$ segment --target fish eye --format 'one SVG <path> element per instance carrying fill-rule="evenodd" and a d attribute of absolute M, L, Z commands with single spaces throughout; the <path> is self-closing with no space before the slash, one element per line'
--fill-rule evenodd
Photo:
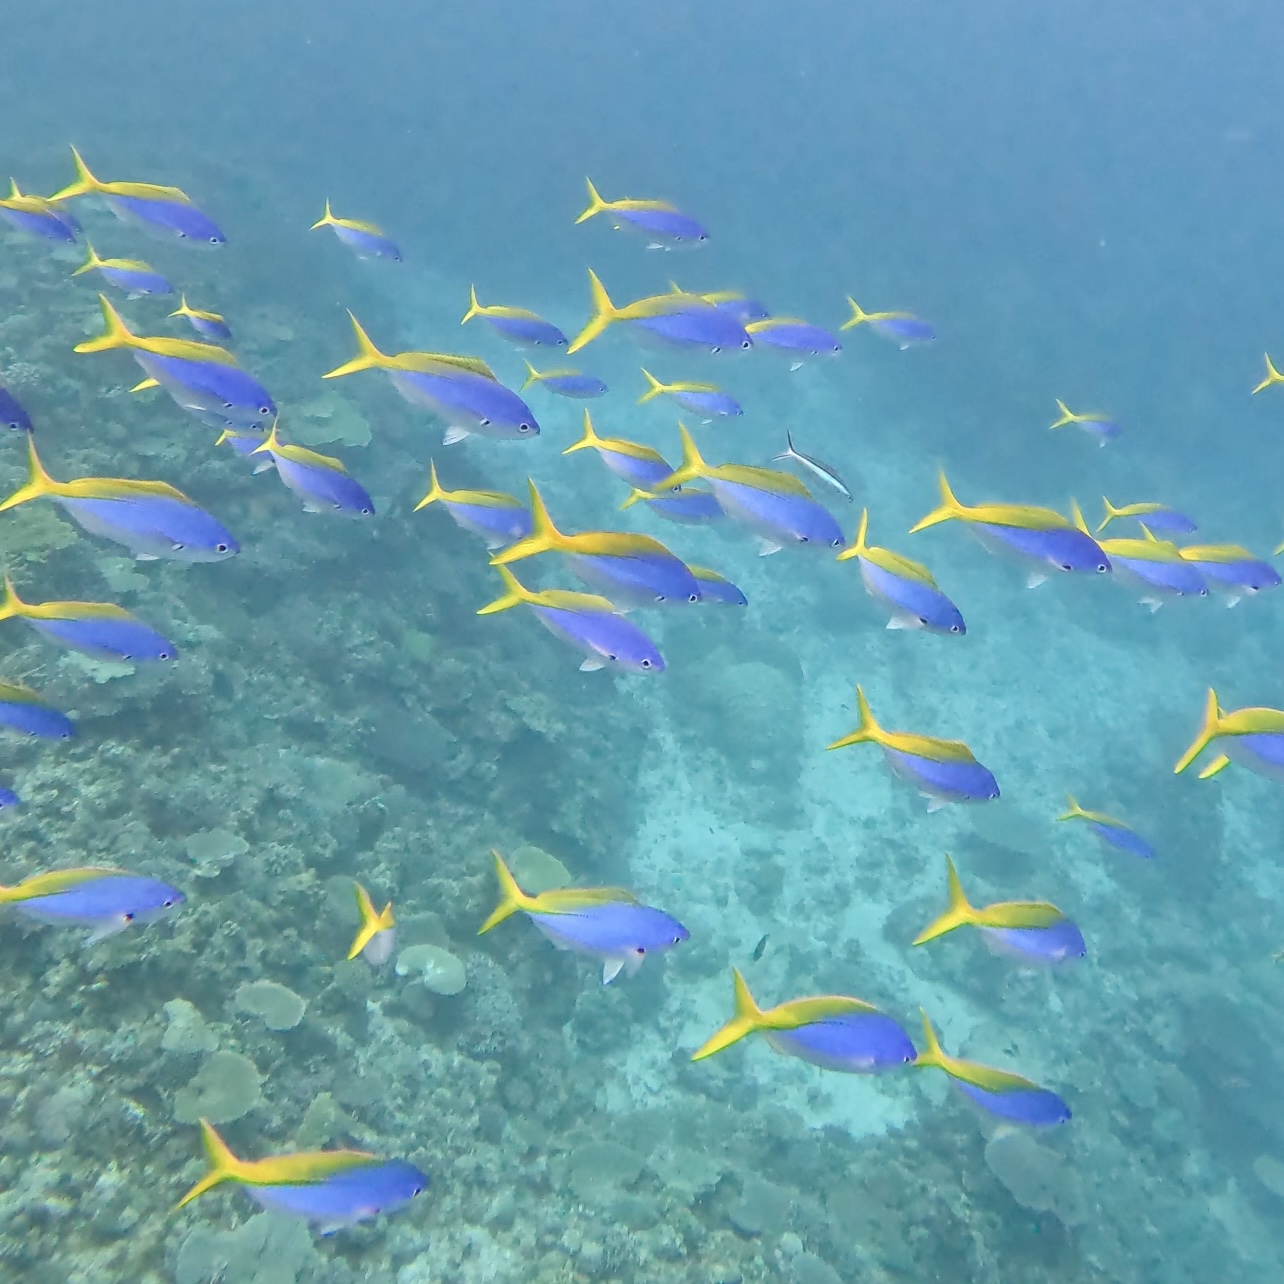
<path fill-rule="evenodd" d="M 158 658 L 162 660 L 168 660 L 172 658 L 170 651 L 161 651 Z M 125 657 L 131 659 L 133 657 Z"/>
<path fill-rule="evenodd" d="M 652 666 L 652 660 L 645 658 L 640 661 L 640 667 L 644 669 L 650 669 Z"/>
<path fill-rule="evenodd" d="M 1105 573 L 1109 571 L 1109 566 L 1104 563 L 1099 563 L 1095 568 L 1098 573 Z"/>
<path fill-rule="evenodd" d="M 798 542 L 804 544 L 809 543 L 809 538 L 805 535 L 800 535 L 798 538 Z"/>
<path fill-rule="evenodd" d="M 698 603 L 701 599 L 701 596 L 698 592 L 693 594 L 689 595 L 687 601 L 692 604 Z"/>
<path fill-rule="evenodd" d="M 220 553 L 229 551 L 229 546 L 223 542 L 216 545 L 215 551 Z"/>
<path fill-rule="evenodd" d="M 716 355 L 722 351 L 721 346 L 713 346 L 710 350 L 712 354 Z"/>
<path fill-rule="evenodd" d="M 638 946 L 636 951 L 639 956 L 643 956 L 647 953 L 645 947 Z"/>
<path fill-rule="evenodd" d="M 518 429 L 519 433 L 529 433 L 532 429 L 532 425 L 524 422 L 518 425 Z"/>
<path fill-rule="evenodd" d="M 166 899 L 163 903 L 163 908 L 169 908 L 174 906 L 175 902 L 172 898 L 170 899 Z"/>
<path fill-rule="evenodd" d="M 844 546 L 844 541 L 841 537 L 831 541 L 831 547 L 840 548 Z"/>
<path fill-rule="evenodd" d="M 950 625 L 950 632 L 956 634 L 960 633 L 960 627 L 956 624 Z"/>
<path fill-rule="evenodd" d="M 479 420 L 479 426 L 486 427 L 490 426 L 491 422 L 489 418 L 484 417 Z M 524 429 L 527 425 L 519 425 L 519 430 Z"/>
<path fill-rule="evenodd" d="M 752 345 L 752 341 L 749 339 L 745 339 L 741 344 L 741 350 L 747 350 L 751 349 Z"/>
<path fill-rule="evenodd" d="M 220 244 L 220 239 L 216 236 L 210 236 L 208 239 L 210 244 L 215 245 Z"/>
<path fill-rule="evenodd" d="M 372 508 L 368 507 L 363 507 L 360 511 L 362 515 L 372 515 L 373 512 Z"/>
<path fill-rule="evenodd" d="M 134 922 L 135 914 L 131 912 L 126 912 L 122 917 L 126 923 Z"/>

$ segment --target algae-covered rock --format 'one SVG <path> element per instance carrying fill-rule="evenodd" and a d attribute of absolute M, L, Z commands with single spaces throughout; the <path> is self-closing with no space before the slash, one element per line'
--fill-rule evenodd
<path fill-rule="evenodd" d="M 753 1237 L 778 1234 L 785 1226 L 792 1198 L 789 1191 L 753 1174 L 749 1174 L 744 1181 L 741 1193 L 728 1212 L 728 1217 L 735 1230 L 744 1236 Z"/>
<path fill-rule="evenodd" d="M 60 518 L 53 507 L 37 504 L 26 504 L 10 512 L 5 519 L 3 546 L 4 557 L 10 565 L 18 561 L 33 563 L 43 562 L 51 551 L 68 547 L 78 542 L 75 526 Z"/>
<path fill-rule="evenodd" d="M 324 1148 L 342 1134 L 351 1131 L 353 1121 L 338 1105 L 331 1093 L 323 1092 L 314 1097 L 306 1110 L 295 1135 L 295 1141 L 299 1150 L 308 1151 Z"/>
<path fill-rule="evenodd" d="M 260 1018 L 268 1029 L 279 1032 L 294 1029 L 302 1019 L 308 1002 L 286 986 L 268 980 L 240 984 L 233 997 L 233 1005 L 236 1010 L 249 1013 Z"/>
<path fill-rule="evenodd" d="M 1081 1224 L 1087 1219 L 1087 1210 L 1078 1177 L 1058 1152 L 1021 1132 L 1001 1130 L 992 1136 L 985 1146 L 985 1160 L 1020 1205 L 1033 1211 L 1052 1212 L 1068 1229 Z"/>
<path fill-rule="evenodd" d="M 194 865 L 193 872 L 196 877 L 208 878 L 218 876 L 227 865 L 248 852 L 250 846 L 242 837 L 225 829 L 217 828 L 192 834 L 185 842 L 185 852 Z"/>
<path fill-rule="evenodd" d="M 569 886 L 572 882 L 570 871 L 559 859 L 538 847 L 528 844 L 517 847 L 511 854 L 507 862 L 517 882 L 526 893 L 536 895 L 547 890 Z"/>
<path fill-rule="evenodd" d="M 467 979 L 465 966 L 459 958 L 447 950 L 428 944 L 409 946 L 398 954 L 395 968 L 397 975 L 419 979 L 427 989 L 442 995 L 456 995 L 464 989 Z"/>
<path fill-rule="evenodd" d="M 174 1117 L 180 1123 L 195 1124 L 203 1117 L 215 1124 L 227 1123 L 242 1117 L 261 1102 L 261 1077 L 253 1062 L 240 1053 L 223 1050 L 211 1054 L 190 1083 L 175 1094 Z"/>
<path fill-rule="evenodd" d="M 658 1152 L 648 1160 L 648 1166 L 671 1194 L 689 1204 L 712 1191 L 717 1185 L 725 1170 L 725 1165 L 721 1160 L 705 1151 L 680 1148 Z"/>
<path fill-rule="evenodd" d="M 175 1284 L 209 1284 L 213 1281 L 234 1281 L 238 1284 L 296 1284 L 305 1268 L 310 1276 L 319 1261 L 306 1224 L 298 1219 L 263 1211 L 233 1230 L 215 1230 L 202 1226 L 193 1230 L 180 1248 L 175 1268 Z"/>
<path fill-rule="evenodd" d="M 371 441 L 371 432 L 369 423 L 353 403 L 340 394 L 328 391 L 302 406 L 291 421 L 291 434 L 293 439 L 306 446 L 318 446 L 332 443 L 355 446 L 365 446 Z"/>
<path fill-rule="evenodd" d="M 584 1203 L 597 1203 L 610 1202 L 620 1190 L 634 1184 L 646 1163 L 644 1155 L 611 1141 L 593 1141 L 581 1144 L 572 1151 L 570 1158 L 569 1185 L 576 1197 Z"/>
<path fill-rule="evenodd" d="M 161 1046 L 164 1052 L 181 1055 L 201 1054 L 213 1051 L 217 1046 L 217 1038 L 208 1027 L 200 1012 L 192 1003 L 180 998 L 171 1000 L 163 1005 L 167 1026 L 161 1040 Z"/>

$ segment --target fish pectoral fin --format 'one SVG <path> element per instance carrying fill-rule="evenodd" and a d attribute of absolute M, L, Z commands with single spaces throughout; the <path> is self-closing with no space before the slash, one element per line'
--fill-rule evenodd
<path fill-rule="evenodd" d="M 948 804 L 942 799 L 932 795 L 924 795 L 927 805 L 927 811 L 929 814 L 934 813 L 944 808 Z"/>
<path fill-rule="evenodd" d="M 135 554 L 135 561 L 151 561 L 160 560 L 158 555 L 144 552 L 139 552 Z"/>
<path fill-rule="evenodd" d="M 589 656 L 583 660 L 579 667 L 580 672 L 594 672 L 602 669 L 606 667 L 606 663 L 602 658 L 595 656 Z"/>
<path fill-rule="evenodd" d="M 1226 607 L 1229 609 L 1237 605 L 1242 598 L 1238 595 L 1229 595 L 1226 600 Z"/>
<path fill-rule="evenodd" d="M 763 538 L 759 540 L 759 556 L 764 557 L 772 555 L 780 551 L 783 546 L 771 540 Z"/>
<path fill-rule="evenodd" d="M 603 985 L 610 984 L 619 974 L 624 967 L 624 960 L 619 958 L 611 958 L 604 961 L 603 967 L 602 980 Z"/>
<path fill-rule="evenodd" d="M 1027 577 L 1026 586 L 1029 589 L 1037 588 L 1049 578 L 1047 574 L 1036 570 L 1030 572 Z"/>
<path fill-rule="evenodd" d="M 1141 604 L 1147 607 L 1152 614 L 1158 611 L 1163 606 L 1163 600 L 1154 596 L 1145 596 L 1140 599 Z"/>
<path fill-rule="evenodd" d="M 451 426 L 447 427 L 443 435 L 443 445 L 453 445 L 465 439 L 470 434 L 468 429 L 458 426 Z"/>
<path fill-rule="evenodd" d="M 122 913 L 101 921 L 89 935 L 86 939 L 86 944 L 91 945 L 115 935 L 126 929 L 133 920 L 133 916 Z"/>
<path fill-rule="evenodd" d="M 272 459 L 268 459 L 257 464 L 252 471 L 252 475 L 257 475 L 274 467 Z"/>
<path fill-rule="evenodd" d="M 793 361 L 789 367 L 789 372 L 792 373 L 802 368 L 803 362 L 801 361 Z"/>

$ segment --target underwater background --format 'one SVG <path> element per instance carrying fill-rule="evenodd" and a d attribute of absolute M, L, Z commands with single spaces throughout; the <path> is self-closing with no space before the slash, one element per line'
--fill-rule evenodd
<path fill-rule="evenodd" d="M 12 621 L 0 623 L 0 678 L 29 683 L 78 723 L 66 745 L 4 737 L 0 769 L 23 803 L 0 816 L 0 883 L 69 866 L 120 865 L 184 889 L 181 915 L 97 943 L 5 913 L 0 958 L 0 1276 L 42 1284 L 504 1281 L 1154 1281 L 1284 1279 L 1284 1127 L 1280 1083 L 1281 786 L 1234 768 L 1208 782 L 1172 773 L 1211 686 L 1230 707 L 1284 705 L 1278 591 L 1239 603 L 1177 602 L 1152 615 L 1116 585 L 1068 574 L 1036 590 L 953 528 L 905 534 L 934 503 L 940 466 L 963 498 L 1052 506 L 1159 498 L 1199 517 L 1201 535 L 1267 551 L 1283 536 L 1284 391 L 1251 397 L 1264 350 L 1280 349 L 1282 53 L 1260 4 L 933 4 L 589 2 L 182 7 L 144 0 L 80 10 L 33 0 L 4 15 L 3 160 L 25 190 L 50 194 L 71 180 L 71 142 L 99 174 L 181 186 L 228 234 L 213 251 L 155 241 L 88 206 L 80 215 L 99 252 L 142 257 L 235 328 L 238 357 L 270 387 L 292 439 L 342 458 L 378 507 L 362 522 L 311 514 L 161 395 L 137 394 L 123 356 L 72 353 L 100 324 L 96 287 L 69 275 L 85 256 L 0 229 L 0 379 L 31 413 L 43 462 L 57 476 L 163 477 L 228 523 L 242 551 L 217 566 L 135 561 L 38 503 L 0 514 L 0 558 L 25 598 L 119 602 L 178 642 L 174 665 L 122 665 L 50 650 Z M 352 352 L 349 308 L 384 349 L 476 353 L 519 388 L 523 355 L 463 314 L 469 294 L 530 307 L 573 336 L 589 315 L 588 267 L 623 301 L 659 291 L 737 289 L 836 331 L 855 299 L 932 318 L 937 341 L 906 352 L 856 328 L 837 355 L 792 370 L 777 354 L 654 354 L 612 329 L 577 359 L 612 388 L 591 410 L 598 430 L 679 455 L 673 405 L 640 404 L 642 363 L 662 378 L 710 380 L 736 394 L 745 416 L 693 429 L 708 460 L 765 465 L 793 439 L 840 471 L 856 500 L 832 505 L 848 536 L 868 505 L 872 539 L 928 563 L 969 621 L 965 638 L 887 629 L 850 566 L 809 548 L 763 557 L 743 532 L 669 526 L 634 508 L 596 460 L 560 452 L 580 435 L 582 405 L 530 388 L 540 438 L 440 446 L 440 425 L 373 375 L 322 383 Z M 635 615 L 665 652 L 663 675 L 587 673 L 523 611 L 476 616 L 502 589 L 478 541 L 418 503 L 433 459 L 449 485 L 524 493 L 533 477 L 561 528 L 645 531 L 739 584 L 749 607 L 680 606 Z M 1055 1087 L 1074 1119 L 1037 1133 L 997 1126 L 932 1074 L 829 1074 L 751 1040 L 705 1063 L 690 1056 L 730 1014 L 733 965 L 764 1005 L 807 994 L 859 995 L 918 1034 L 922 1006 L 951 1051 Z M 227 1188 L 172 1211 L 200 1171 L 200 1116 L 245 1157 L 346 1145 L 415 1162 L 432 1186 L 405 1210 L 323 1237 Z M 496 900 L 492 847 L 528 882 L 623 885 L 682 920 L 691 939 L 615 983 L 517 920 L 477 937 Z M 947 851 L 975 901 L 1051 900 L 1083 928 L 1088 956 L 1061 969 L 1026 970 L 961 933 L 916 949 L 912 939 L 941 907 Z M 1002 783 L 1000 800 L 932 813 L 866 749 L 824 752 L 855 725 L 857 681 L 885 725 L 965 740 Z M 587 174 L 605 194 L 668 198 L 711 230 L 698 251 L 650 252 L 597 218 L 577 228 Z M 434 945 L 434 971 L 344 959 L 357 925 L 352 879 L 396 906 L 398 950 Z M 1158 854 L 1142 862 L 1055 821 L 1068 792 L 1137 826 Z M 395 236 L 405 261 L 361 261 L 312 225 L 326 202 Z M 1057 399 L 1110 410 L 1118 441 L 1048 430 Z M 25 479 L 23 433 L 0 440 L 4 494 Z M 118 303 L 147 332 L 178 334 L 155 299 Z M 573 583 L 546 557 L 519 569 L 541 588 Z"/>

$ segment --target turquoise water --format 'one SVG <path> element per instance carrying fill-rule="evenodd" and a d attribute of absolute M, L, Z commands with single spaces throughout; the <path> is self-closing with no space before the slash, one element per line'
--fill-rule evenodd
<path fill-rule="evenodd" d="M 1281 388 L 1249 396 L 1278 333 L 1278 56 L 1254 6 L 1187 4 L 1151 17 L 1100 5 L 988 5 L 959 20 L 919 3 L 856 13 L 841 4 L 445 6 L 431 12 L 230 4 L 192 14 L 136 1 L 89 18 L 37 3 L 5 17 L 4 160 L 24 191 L 51 193 L 71 181 L 70 142 L 100 177 L 179 185 L 221 225 L 229 244 L 208 252 L 147 236 L 85 200 L 74 204 L 100 254 L 143 258 L 234 327 L 237 357 L 273 391 L 284 437 L 340 457 L 375 499 L 371 520 L 315 515 L 160 393 L 128 393 L 139 374 L 123 353 L 73 354 L 100 326 L 94 278 L 68 278 L 85 255 L 0 229 L 0 378 L 31 412 L 42 461 L 55 477 L 163 478 L 226 521 L 242 551 L 218 565 L 145 561 L 81 532 L 46 500 L 0 514 L 2 560 L 24 598 L 118 602 L 177 642 L 174 665 L 115 665 L 53 649 L 16 621 L 0 623 L 0 680 L 27 682 L 78 722 L 68 744 L 4 737 L 0 776 L 23 800 L 1 816 L 4 885 L 50 869 L 115 864 L 181 888 L 182 912 L 96 943 L 7 911 L 0 939 L 0 1254 L 6 1280 L 59 1281 L 967 1281 L 1272 1279 L 1284 1272 L 1284 1120 L 1278 1107 L 1279 784 L 1234 766 L 1209 781 L 1172 773 L 1213 686 L 1227 709 L 1284 705 L 1274 646 L 1280 593 L 1145 607 L 1103 576 L 1058 575 L 1037 590 L 953 523 L 911 536 L 944 467 L 962 500 L 1047 505 L 1162 499 L 1199 520 L 1199 541 L 1276 546 Z M 636 508 L 590 453 L 560 454 L 579 435 L 583 405 L 531 388 L 540 439 L 439 445 L 442 424 L 371 373 L 322 382 L 353 351 L 348 308 L 383 349 L 467 352 L 518 388 L 523 354 L 463 315 L 469 295 L 532 308 L 573 336 L 588 318 L 590 266 L 619 303 L 668 288 L 745 290 L 777 312 L 837 328 L 845 299 L 931 318 L 938 340 L 905 352 L 858 327 L 833 359 L 654 351 L 615 327 L 575 356 L 530 354 L 539 369 L 578 364 L 612 388 L 590 407 L 598 430 L 680 454 L 672 404 L 639 404 L 643 363 L 661 378 L 716 381 L 745 405 L 745 417 L 692 428 L 709 463 L 768 465 L 786 436 L 839 469 L 856 502 L 822 493 L 849 536 L 868 505 L 871 541 L 927 563 L 968 621 L 966 638 L 889 630 L 853 564 L 812 548 L 763 556 L 743 529 L 673 527 Z M 644 532 L 740 585 L 749 607 L 679 606 L 630 614 L 664 651 L 663 675 L 589 673 L 525 611 L 476 616 L 502 589 L 480 542 L 419 502 L 433 459 L 447 487 L 540 488 L 559 527 Z M 839 1075 L 775 1054 L 760 1035 L 694 1064 L 690 1056 L 731 1014 L 733 966 L 764 1006 L 812 994 L 858 995 L 900 1022 L 923 1051 L 917 1008 L 930 1012 L 948 1052 L 1023 1075 L 1063 1096 L 1074 1118 L 1052 1130 L 1000 1127 L 932 1072 Z M 201 1173 L 200 1114 L 246 1159 L 341 1146 L 412 1161 L 432 1182 L 409 1206 L 324 1237 L 227 1186 L 172 1211 Z M 556 951 L 521 917 L 476 936 L 496 900 L 492 847 L 524 877 L 626 887 L 682 920 L 691 938 L 604 988 L 596 960 Z M 973 930 L 910 945 L 943 906 L 947 852 L 974 902 L 1050 900 L 1083 928 L 1088 957 L 1050 970 L 991 955 Z M 964 740 L 1000 781 L 1001 800 L 930 812 L 869 745 L 824 752 L 855 727 L 857 681 L 884 727 Z M 666 197 L 710 228 L 707 247 L 663 253 L 579 214 L 588 173 L 606 196 Z M 344 960 L 357 925 L 352 879 L 395 907 L 398 961 Z M 1067 795 L 1132 822 L 1158 852 L 1145 863 L 1056 820 Z M 328 196 L 338 213 L 379 223 L 405 261 L 359 261 L 314 223 Z M 1105 450 L 1072 428 L 1050 434 L 1057 398 L 1121 424 Z M 139 333 L 189 337 L 163 299 L 113 300 Z M 534 587 L 581 587 L 546 555 L 514 567 Z M 0 458 L 5 486 L 24 481 L 23 443 L 15 433 Z"/>

